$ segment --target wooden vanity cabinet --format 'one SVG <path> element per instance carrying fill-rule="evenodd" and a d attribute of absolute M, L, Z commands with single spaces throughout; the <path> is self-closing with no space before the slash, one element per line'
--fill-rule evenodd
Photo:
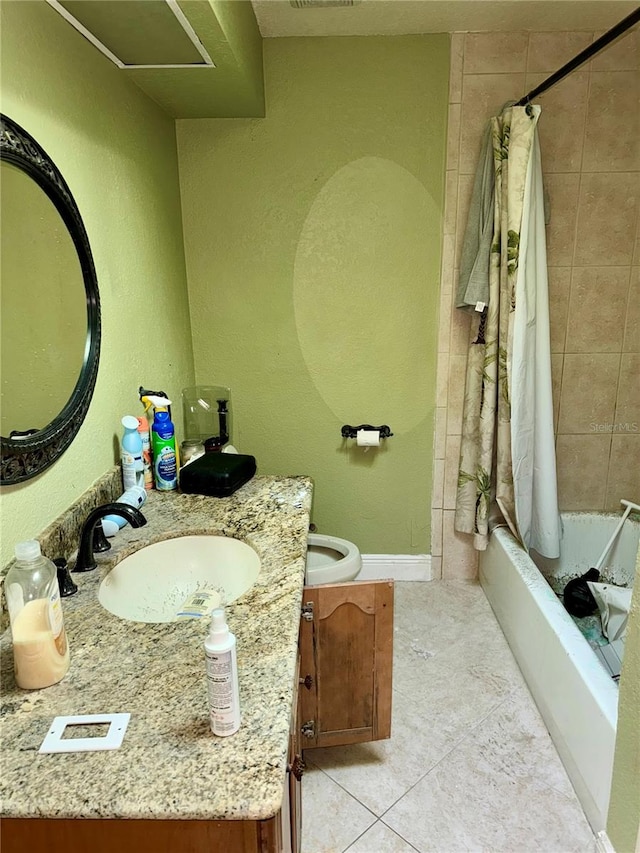
<path fill-rule="evenodd" d="M 0 828 L 2 853 L 119 853 L 138 853 L 149 850 L 159 853 L 301 853 L 301 799 L 302 749 L 350 744 L 390 737 L 391 715 L 393 624 L 393 581 L 384 580 L 305 587 L 302 601 L 298 690 L 293 703 L 287 774 L 281 812 L 267 821 L 104 820 L 3 819 Z"/>
<path fill-rule="evenodd" d="M 1 853 L 128 853 L 229 853 L 280 853 L 284 851 L 280 816 L 267 821 L 213 821 L 84 819 L 80 820 L 54 819 L 3 819 L 0 827 Z"/>

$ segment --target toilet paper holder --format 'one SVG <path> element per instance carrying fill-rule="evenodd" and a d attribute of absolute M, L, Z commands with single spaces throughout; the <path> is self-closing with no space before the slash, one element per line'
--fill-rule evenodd
<path fill-rule="evenodd" d="M 356 438 L 358 431 L 362 430 L 367 431 L 379 431 L 381 439 L 393 436 L 390 428 L 388 425 L 374 426 L 367 424 L 362 424 L 358 426 L 343 425 L 341 429 L 341 434 L 343 438 Z"/>

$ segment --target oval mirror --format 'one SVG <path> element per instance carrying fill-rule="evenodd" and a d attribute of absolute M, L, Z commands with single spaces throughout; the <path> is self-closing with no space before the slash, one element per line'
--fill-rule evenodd
<path fill-rule="evenodd" d="M 85 417 L 95 385 L 100 347 L 100 312 L 98 286 L 88 238 L 77 207 L 68 186 L 47 154 L 26 131 L 5 116 L 0 116 L 0 271 L 2 286 L 0 291 L 1 355 L 1 485 L 13 484 L 29 479 L 51 465 L 69 446 Z"/>

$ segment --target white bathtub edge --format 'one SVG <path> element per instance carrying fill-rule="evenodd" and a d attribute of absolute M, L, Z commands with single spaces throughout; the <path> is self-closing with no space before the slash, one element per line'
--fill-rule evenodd
<path fill-rule="evenodd" d="M 615 849 L 612 844 L 605 830 L 602 830 L 596 834 L 596 853 L 616 853 Z"/>
<path fill-rule="evenodd" d="M 617 716 L 617 687 L 607 675 L 577 628 L 535 565 L 506 529 L 498 529 L 493 532 L 487 550 L 480 555 L 480 581 L 539 709 L 587 817 L 595 832 L 605 830 L 612 770 Z"/>

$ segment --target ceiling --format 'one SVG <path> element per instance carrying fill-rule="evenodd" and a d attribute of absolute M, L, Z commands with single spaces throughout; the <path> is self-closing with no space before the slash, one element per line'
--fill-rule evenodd
<path fill-rule="evenodd" d="M 330 4 L 317 8 L 294 8 L 289 0 L 47 0 L 53 17 L 56 12 L 78 30 L 78 39 L 86 38 L 163 109 L 175 118 L 230 117 L 259 117 L 265 114 L 263 58 L 263 38 L 292 36 L 398 35 L 436 32 L 534 30 L 607 30 L 633 11 L 640 0 L 353 0 L 354 6 L 335 6 L 349 0 L 293 0 L 297 4 L 314 3 Z"/>
<path fill-rule="evenodd" d="M 606 30 L 636 9 L 639 0 L 359 0 L 351 7 L 328 6 L 313 8 L 293 8 L 289 0 L 251 0 L 262 37 L 310 36 L 389 35 L 466 31 L 555 30 Z"/>

